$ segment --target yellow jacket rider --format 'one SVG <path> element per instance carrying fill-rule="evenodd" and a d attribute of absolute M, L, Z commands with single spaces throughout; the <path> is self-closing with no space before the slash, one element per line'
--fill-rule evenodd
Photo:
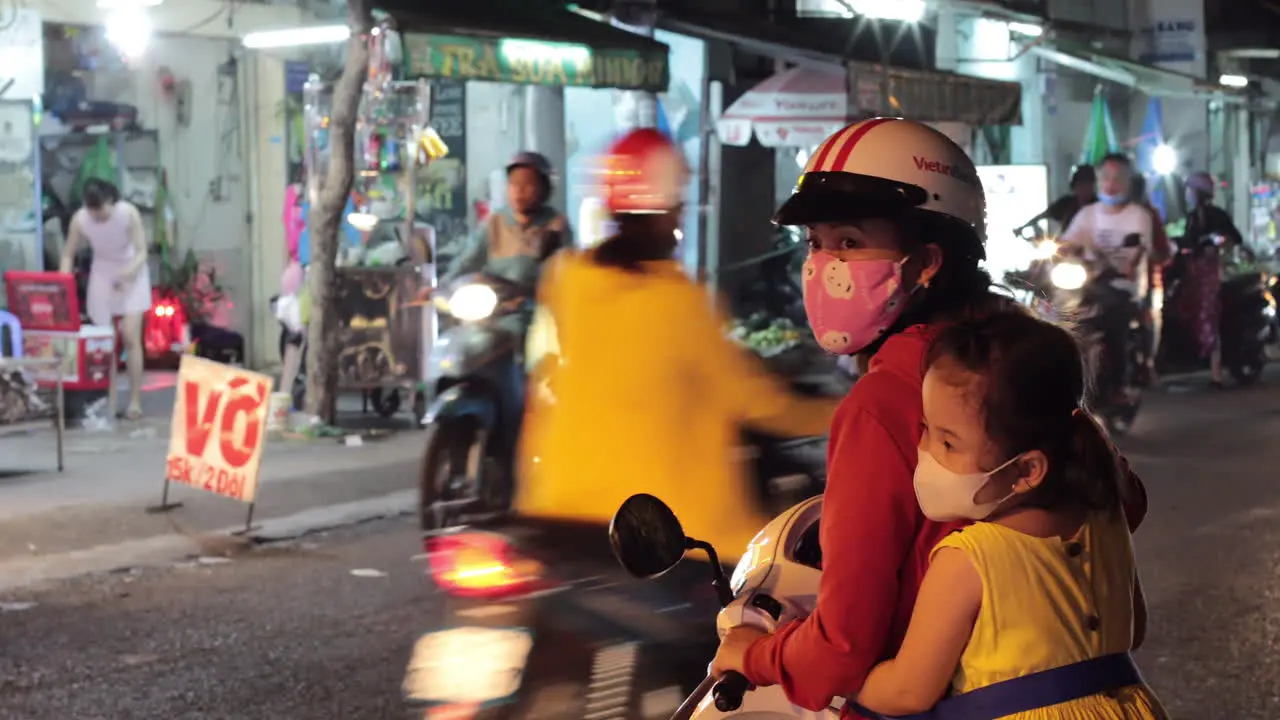
<path fill-rule="evenodd" d="M 739 558 L 750 538 L 768 521 L 739 467 L 740 429 L 745 424 L 776 434 L 800 437 L 826 435 L 836 401 L 798 398 L 726 336 L 727 319 L 714 310 L 705 287 L 687 277 L 674 259 L 688 169 L 678 148 L 654 129 L 635 130 L 615 143 L 606 158 L 604 181 L 607 208 L 617 223 L 617 233 L 590 251 L 561 253 L 545 267 L 538 300 L 556 327 L 555 355 L 540 361 L 531 379 L 529 407 L 522 434 L 516 511 L 525 515 L 607 523 L 620 504 L 633 493 L 646 492 L 661 498 L 674 510 L 689 535 L 714 544 L 725 562 Z"/>

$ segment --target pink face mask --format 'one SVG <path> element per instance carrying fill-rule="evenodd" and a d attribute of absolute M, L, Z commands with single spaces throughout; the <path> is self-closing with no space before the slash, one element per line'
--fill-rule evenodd
<path fill-rule="evenodd" d="M 856 353 L 874 342 L 900 317 L 905 304 L 902 287 L 902 261 L 886 259 L 880 260 L 843 261 L 827 251 L 812 251 L 803 266 L 803 296 L 806 313 L 815 337 L 824 350 L 833 354 L 846 355 Z"/>

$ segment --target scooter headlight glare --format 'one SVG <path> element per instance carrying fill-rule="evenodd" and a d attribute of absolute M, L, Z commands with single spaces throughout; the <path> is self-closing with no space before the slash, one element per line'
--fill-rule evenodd
<path fill-rule="evenodd" d="M 1034 252 L 1034 258 L 1038 260 L 1045 260 L 1050 259 L 1057 255 L 1059 246 L 1057 242 L 1053 240 L 1042 240 L 1035 245 Z"/>
<path fill-rule="evenodd" d="M 1054 287 L 1065 290 L 1077 290 L 1083 287 L 1087 279 L 1087 272 L 1083 265 L 1073 262 L 1063 262 L 1055 265 L 1050 274 L 1050 279 Z"/>
<path fill-rule="evenodd" d="M 449 310 L 452 315 L 459 320 L 466 321 L 477 321 L 487 318 L 492 315 L 498 304 L 498 296 L 491 287 L 481 284 L 469 284 L 459 288 L 453 293 L 448 302 Z"/>

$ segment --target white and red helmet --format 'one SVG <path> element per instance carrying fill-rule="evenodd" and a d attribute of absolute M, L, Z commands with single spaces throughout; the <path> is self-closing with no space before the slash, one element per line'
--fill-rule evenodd
<path fill-rule="evenodd" d="M 605 207 L 612 214 L 649 214 L 670 212 L 682 204 L 690 173 L 682 152 L 670 139 L 655 129 L 644 128 L 630 131 L 613 143 L 601 161 L 601 182 Z"/>
<path fill-rule="evenodd" d="M 980 258 L 985 255 L 985 195 L 974 165 L 963 149 L 942 133 L 926 125 L 905 119 L 879 118 L 852 123 L 830 136 L 812 153 L 791 197 L 779 208 L 773 221 L 786 226 L 913 213 L 930 220 L 941 220 L 965 240 L 966 250 Z"/>

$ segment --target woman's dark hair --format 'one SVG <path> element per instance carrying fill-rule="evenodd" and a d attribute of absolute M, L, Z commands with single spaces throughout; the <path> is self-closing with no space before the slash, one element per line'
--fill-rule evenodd
<path fill-rule="evenodd" d="M 1006 312 L 945 327 L 937 336 L 926 354 L 925 368 L 946 360 L 982 379 L 976 389 L 987 435 L 998 447 L 1003 458 L 1039 449 L 1048 459 L 1048 472 L 1040 485 L 1027 495 L 1027 504 L 1050 509 L 1075 505 L 1093 509 L 1117 508 L 1123 498 L 1123 472 L 1118 453 L 1095 418 L 1083 407 L 1089 376 L 1080 344 L 1068 330 L 1020 312 Z"/>
<path fill-rule="evenodd" d="M 993 292 L 993 281 L 989 273 L 981 267 L 981 246 L 972 235 L 972 229 L 961 227 L 947 216 L 925 211 L 905 214 L 893 220 L 902 252 L 917 256 L 927 244 L 937 244 L 943 254 L 941 266 L 927 287 L 920 290 L 921 298 L 904 313 L 900 326 L 914 324 L 964 320 L 1020 307 L 1010 297 Z"/>
<path fill-rule="evenodd" d="M 90 209 L 95 210 L 99 209 L 109 202 L 114 203 L 120 201 L 120 194 L 118 189 L 113 183 L 97 178 L 90 178 L 85 182 L 82 192 L 83 204 Z"/>
<path fill-rule="evenodd" d="M 670 259 L 676 247 L 676 242 L 672 234 L 657 226 L 665 221 L 665 216 L 658 214 L 621 214 L 614 217 L 617 227 L 614 235 L 603 242 L 592 251 L 592 259 L 598 264 L 637 273 L 644 271 L 644 262 Z"/>

